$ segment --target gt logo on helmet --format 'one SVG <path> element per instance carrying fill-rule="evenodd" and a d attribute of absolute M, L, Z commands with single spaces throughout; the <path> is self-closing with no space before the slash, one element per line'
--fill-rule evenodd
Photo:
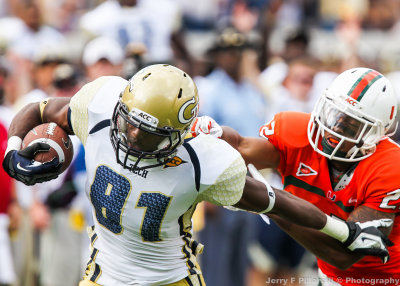
<path fill-rule="evenodd" d="M 194 96 L 193 98 L 184 103 L 180 108 L 178 114 L 178 119 L 180 123 L 184 124 L 189 123 L 196 115 L 197 117 L 198 109 L 198 104 L 197 104 L 192 108 L 191 113 L 192 116 L 189 118 L 185 118 L 185 114 L 186 110 L 191 104 L 195 104 L 196 102 L 196 100 Z"/>

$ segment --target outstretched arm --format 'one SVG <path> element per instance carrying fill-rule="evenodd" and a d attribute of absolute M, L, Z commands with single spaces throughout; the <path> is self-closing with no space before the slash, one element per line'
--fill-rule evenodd
<path fill-rule="evenodd" d="M 315 206 L 308 202 L 283 191 L 277 189 L 273 189 L 275 198 L 275 202 L 272 208 L 268 213 L 273 213 L 278 215 L 295 224 L 316 229 L 322 229 L 326 224 L 327 220 L 327 216 Z M 267 195 L 268 190 L 266 188 L 265 184 L 251 177 L 246 178 L 245 186 L 241 200 L 233 207 L 257 213 L 263 213 L 270 205 L 271 197 Z"/>
<path fill-rule="evenodd" d="M 384 263 L 388 260 L 389 256 L 386 246 L 392 246 L 391 242 L 382 232 L 378 230 L 378 227 L 387 227 L 391 225 L 393 217 L 383 216 L 372 216 L 352 218 L 347 222 L 332 218 L 325 214 L 314 205 L 287 192 L 271 188 L 263 178 L 259 179 L 260 174 L 254 169 L 248 168 L 254 177 L 260 181 L 247 177 L 242 197 L 235 207 L 253 212 L 262 213 L 266 212 L 276 218 L 277 222 L 281 222 L 284 229 L 297 240 L 311 250 L 315 254 L 326 260 L 330 263 L 340 268 L 344 267 L 347 268 L 365 255 L 379 256 Z M 324 240 L 323 246 L 313 245 L 320 240 Z M 368 222 L 360 224 L 353 221 L 368 221 Z M 343 256 L 338 255 L 343 252 Z"/>
<path fill-rule="evenodd" d="M 316 256 L 330 264 L 340 269 L 345 270 L 362 258 L 365 254 L 351 251 L 337 240 L 330 237 L 319 231 L 297 225 L 286 219 L 276 214 L 269 215 L 281 228 L 302 245 Z M 389 218 L 394 219 L 394 214 L 380 212 L 364 206 L 360 206 L 351 213 L 348 219 L 348 222 L 355 222 L 359 221 L 363 222 L 380 219 L 385 219 Z M 381 228 L 381 230 L 385 235 L 389 236 L 392 227 Z"/>

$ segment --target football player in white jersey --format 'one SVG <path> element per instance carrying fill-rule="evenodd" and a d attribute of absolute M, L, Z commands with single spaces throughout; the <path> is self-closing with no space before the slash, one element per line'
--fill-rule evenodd
<path fill-rule="evenodd" d="M 85 147 L 87 175 L 86 191 L 93 207 L 94 224 L 89 231 L 92 252 L 81 285 L 205 285 L 196 257 L 202 250 L 202 245 L 192 239 L 191 228 L 191 218 L 197 204 L 204 200 L 218 205 L 231 206 L 257 213 L 271 212 L 303 226 L 321 230 L 336 239 L 336 243 L 343 243 L 343 248 L 381 257 L 387 257 L 386 245 L 391 243 L 376 227 L 389 226 L 391 221 L 379 220 L 362 224 L 337 221 L 328 217 L 316 207 L 309 203 L 282 191 L 272 189 L 268 184 L 246 176 L 247 169 L 241 155 L 224 141 L 208 135 L 201 135 L 191 139 L 185 139 L 198 112 L 198 96 L 195 84 L 188 74 L 171 65 L 152 65 L 141 70 L 128 81 L 119 77 L 101 77 L 87 84 L 72 98 L 53 98 L 42 102 L 28 105 L 16 115 L 9 129 L 9 139 L 3 166 L 9 175 L 27 184 L 32 184 L 52 179 L 58 175 L 59 164 L 57 159 L 44 163 L 33 161 L 34 153 L 47 151 L 50 147 L 42 142 L 20 151 L 22 138 L 34 127 L 44 122 L 55 122 L 69 133 L 77 135 Z M 362 240 L 366 235 L 370 240 Z"/>

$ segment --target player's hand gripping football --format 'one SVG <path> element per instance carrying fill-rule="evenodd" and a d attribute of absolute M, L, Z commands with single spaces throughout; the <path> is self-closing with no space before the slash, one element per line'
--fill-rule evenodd
<path fill-rule="evenodd" d="M 22 182 L 27 185 L 32 185 L 57 178 L 61 167 L 59 160 L 57 157 L 48 162 L 42 163 L 34 160 L 35 155 L 40 152 L 45 152 L 50 149 L 50 145 L 43 143 L 36 143 L 20 151 L 14 150 L 10 150 L 6 155 L 3 161 L 3 168 L 9 175 L 17 180 Z"/>
<path fill-rule="evenodd" d="M 346 222 L 349 228 L 349 237 L 344 243 L 349 249 L 355 252 L 366 255 L 371 255 L 380 257 L 383 263 L 386 263 L 389 259 L 389 253 L 387 247 L 390 246 L 394 246 L 393 242 L 388 239 L 386 235 L 381 232 L 378 228 L 383 227 L 390 227 L 394 221 L 390 219 L 380 219 L 362 223 L 358 222 Z"/>
<path fill-rule="evenodd" d="M 223 131 L 220 125 L 212 118 L 208 116 L 202 116 L 196 118 L 191 128 L 190 132 L 193 137 L 197 137 L 200 133 L 212 135 L 213 136 L 219 138 L 222 136 Z"/>

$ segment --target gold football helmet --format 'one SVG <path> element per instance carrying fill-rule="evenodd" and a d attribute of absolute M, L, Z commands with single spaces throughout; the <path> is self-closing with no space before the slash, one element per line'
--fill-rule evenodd
<path fill-rule="evenodd" d="M 170 161 L 176 152 L 177 147 L 181 145 L 185 136 L 190 129 L 191 124 L 198 113 L 198 105 L 199 99 L 196 85 L 189 75 L 183 71 L 173 66 L 165 64 L 158 64 L 149 66 L 137 72 L 130 80 L 125 89 L 121 94 L 113 113 L 110 133 L 111 139 L 116 155 L 117 162 L 131 171 L 149 168 L 164 165 Z M 139 167 L 138 162 L 145 158 L 147 163 Z"/>

